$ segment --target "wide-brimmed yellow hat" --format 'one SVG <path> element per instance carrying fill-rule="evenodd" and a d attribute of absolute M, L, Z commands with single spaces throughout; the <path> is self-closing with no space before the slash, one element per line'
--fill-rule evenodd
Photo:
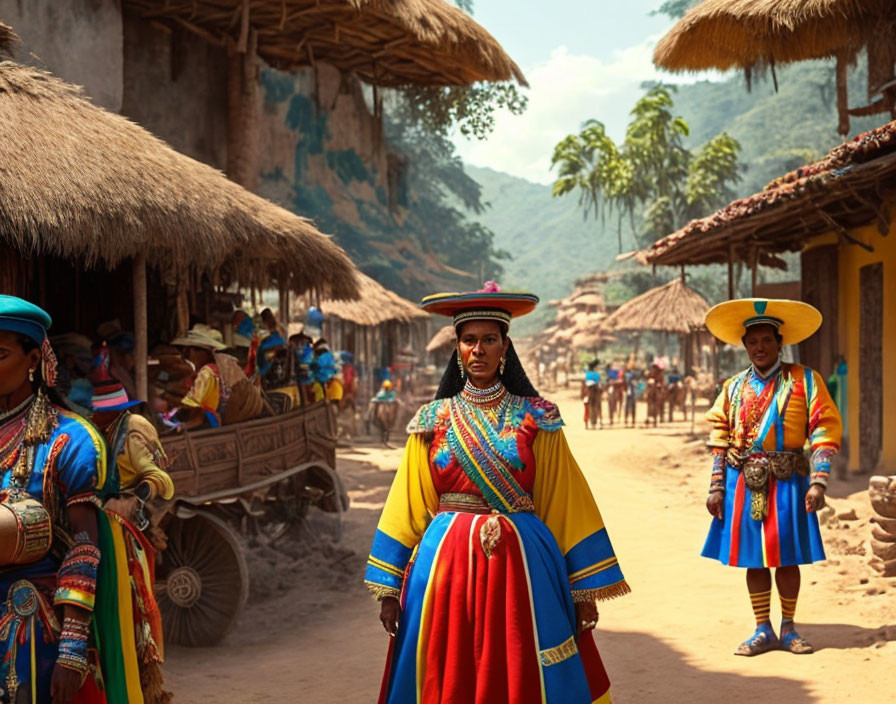
<path fill-rule="evenodd" d="M 789 345 L 796 344 L 808 338 L 818 330 L 822 322 L 822 314 L 814 306 L 800 301 L 781 299 L 748 298 L 723 302 L 715 306 L 708 311 L 705 318 L 706 327 L 715 337 L 726 343 L 733 345 L 740 345 L 748 327 L 763 324 L 770 325 L 776 328 L 782 337 L 782 344 Z"/>

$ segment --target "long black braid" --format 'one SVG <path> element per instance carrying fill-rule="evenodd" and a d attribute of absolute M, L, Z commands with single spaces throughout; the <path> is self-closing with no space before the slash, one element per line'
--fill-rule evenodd
<path fill-rule="evenodd" d="M 505 355 L 505 366 L 503 374 L 498 375 L 508 392 L 517 396 L 530 397 L 539 397 L 539 393 L 531 383 L 514 348 L 512 340 L 510 340 Z M 441 399 L 453 397 L 463 390 L 466 380 L 462 375 L 458 362 L 458 350 L 455 349 L 442 377 L 434 399 Z M 506 330 L 502 329 L 502 335 L 506 337 Z"/>

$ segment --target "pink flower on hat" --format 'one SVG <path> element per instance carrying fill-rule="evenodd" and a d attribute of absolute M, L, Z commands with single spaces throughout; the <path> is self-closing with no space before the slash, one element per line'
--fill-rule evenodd
<path fill-rule="evenodd" d="M 492 281 L 486 281 L 482 289 L 477 292 L 480 293 L 500 293 L 501 291 L 500 286 L 496 282 Z"/>

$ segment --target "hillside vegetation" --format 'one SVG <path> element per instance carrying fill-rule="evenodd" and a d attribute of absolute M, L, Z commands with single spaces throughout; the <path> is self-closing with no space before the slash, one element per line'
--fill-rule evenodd
<path fill-rule="evenodd" d="M 720 82 L 703 81 L 677 88 L 674 113 L 683 117 L 691 127 L 687 145 L 694 149 L 724 130 L 741 143 L 742 180 L 735 187 L 738 198 L 755 193 L 775 177 L 818 158 L 840 142 L 836 126 L 833 62 L 817 61 L 783 67 L 778 69 L 779 90 L 776 94 L 770 75 L 754 80 L 751 93 L 747 91 L 744 78 L 739 74 Z M 584 220 L 575 197 L 552 198 L 550 185 L 536 184 L 495 170 L 467 165 L 466 172 L 482 186 L 482 199 L 488 206 L 482 214 L 469 216 L 495 232 L 494 246 L 511 254 L 512 259 L 504 262 L 503 284 L 507 288 L 535 289 L 544 300 L 563 297 L 571 290 L 575 279 L 592 271 L 632 267 L 614 262 L 618 249 L 615 218 Z M 724 295 L 724 281 L 705 268 L 692 270 L 691 282 L 713 301 Z M 864 97 L 865 71 L 861 64 L 850 74 L 851 103 L 859 105 Z M 531 320 L 521 321 L 516 330 L 532 331 L 554 316 L 552 309 L 542 304 Z M 882 115 L 852 121 L 852 135 L 880 125 L 886 118 Z M 775 272 L 775 280 L 800 278 L 798 270 L 784 273 Z M 625 290 L 616 286 L 616 296 L 625 296 Z M 661 278 L 673 272 L 660 272 Z"/>

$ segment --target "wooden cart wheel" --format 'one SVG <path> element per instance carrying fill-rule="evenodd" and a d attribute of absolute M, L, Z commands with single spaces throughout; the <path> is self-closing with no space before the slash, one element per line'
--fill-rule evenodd
<path fill-rule="evenodd" d="M 232 530 L 224 521 L 208 513 L 197 513 L 194 517 L 183 519 L 175 516 L 166 529 L 168 545 L 162 556 L 163 567 L 160 571 L 160 581 L 156 583 L 157 600 L 162 614 L 164 638 L 166 642 L 190 646 L 208 646 L 218 644 L 232 628 L 248 597 L 248 572 L 242 550 Z"/>

